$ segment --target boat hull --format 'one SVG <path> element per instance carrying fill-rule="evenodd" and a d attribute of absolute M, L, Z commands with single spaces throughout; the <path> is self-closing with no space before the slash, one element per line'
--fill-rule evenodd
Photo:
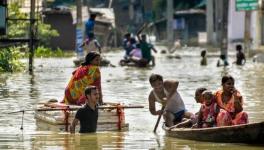
<path fill-rule="evenodd" d="M 224 127 L 204 128 L 195 129 L 185 128 L 176 128 L 169 130 L 167 127 L 163 126 L 163 128 L 166 132 L 167 136 L 179 138 L 184 139 L 202 141 L 215 142 L 236 143 L 260 143 L 264 144 L 264 122 L 260 122 L 258 123 L 252 123 L 243 125 L 239 125 Z"/>

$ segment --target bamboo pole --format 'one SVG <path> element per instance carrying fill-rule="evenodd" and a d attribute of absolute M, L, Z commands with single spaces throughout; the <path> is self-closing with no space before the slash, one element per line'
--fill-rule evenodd
<path fill-rule="evenodd" d="M 76 106 L 72 107 L 66 106 L 67 107 L 62 108 L 64 107 L 60 108 L 47 108 L 33 109 L 29 109 L 16 111 L 7 113 L 8 114 L 12 114 L 21 112 L 32 111 L 51 111 L 66 110 L 70 110 L 72 111 L 80 109 L 83 106 Z M 144 106 L 136 105 L 130 105 L 132 106 L 126 105 L 119 105 L 115 106 L 99 106 L 98 109 L 112 109 L 123 108 L 125 109 L 144 108 Z"/>

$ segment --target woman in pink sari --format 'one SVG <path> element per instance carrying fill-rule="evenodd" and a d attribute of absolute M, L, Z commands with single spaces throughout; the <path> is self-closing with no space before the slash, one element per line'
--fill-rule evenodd
<path fill-rule="evenodd" d="M 221 108 L 219 113 L 217 116 L 217 126 L 226 126 L 235 125 L 244 124 L 248 123 L 248 117 L 247 113 L 243 111 L 243 98 L 238 90 L 235 89 L 234 84 L 234 78 L 231 76 L 227 75 L 222 77 L 222 89 L 217 91 L 215 94 L 217 105 Z"/>
<path fill-rule="evenodd" d="M 72 76 L 65 90 L 65 95 L 63 101 L 63 103 L 77 105 L 75 104 L 80 105 L 85 103 L 84 89 L 89 85 L 92 85 L 97 87 L 99 91 L 100 98 L 99 99 L 99 104 L 103 104 L 102 98 L 101 83 L 101 75 L 99 67 L 100 61 L 100 54 L 96 52 L 93 51 L 88 53 L 85 58 L 85 62 L 81 64 L 81 66 L 76 69 L 72 74 Z"/>

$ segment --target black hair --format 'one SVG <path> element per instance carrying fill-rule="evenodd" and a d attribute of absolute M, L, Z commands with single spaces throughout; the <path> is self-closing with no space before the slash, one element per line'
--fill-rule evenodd
<path fill-rule="evenodd" d="M 201 56 L 204 57 L 205 57 L 206 53 L 206 50 L 202 50 L 201 52 Z"/>
<path fill-rule="evenodd" d="M 241 51 L 242 49 L 242 45 L 238 44 L 237 46 L 236 44 L 236 50 Z"/>
<path fill-rule="evenodd" d="M 234 78 L 230 75 L 224 75 L 222 78 L 222 85 L 228 81 L 228 80 L 232 80 L 235 84 L 235 82 Z"/>
<path fill-rule="evenodd" d="M 161 75 L 157 74 L 151 74 L 149 78 L 149 80 L 150 84 L 155 83 L 153 82 L 160 80 L 158 81 L 163 81 L 163 77 Z"/>
<path fill-rule="evenodd" d="M 131 36 L 131 32 L 130 34 L 129 32 L 125 34 L 124 37 L 130 37 Z"/>
<path fill-rule="evenodd" d="M 224 60 L 226 59 L 226 56 L 223 54 L 221 54 L 220 57 L 223 61 Z"/>
<path fill-rule="evenodd" d="M 91 13 L 90 16 L 91 19 L 95 19 L 96 18 L 96 14 L 95 13 Z"/>
<path fill-rule="evenodd" d="M 197 88 L 195 92 L 196 93 L 202 93 L 208 89 L 204 87 L 199 87 L 201 88 Z"/>
<path fill-rule="evenodd" d="M 94 90 L 98 89 L 97 88 L 96 86 L 88 86 L 86 87 L 84 93 L 85 91 L 85 97 L 87 95 L 91 95 L 91 91 Z"/>
<path fill-rule="evenodd" d="M 86 55 L 85 60 L 81 65 L 83 66 L 91 64 L 92 60 L 98 56 L 100 56 L 100 54 L 98 52 L 92 51 L 90 52 Z"/>

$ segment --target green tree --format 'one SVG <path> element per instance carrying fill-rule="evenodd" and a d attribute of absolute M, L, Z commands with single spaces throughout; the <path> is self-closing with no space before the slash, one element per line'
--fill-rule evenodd
<path fill-rule="evenodd" d="M 24 38 L 28 37 L 29 33 L 29 21 L 21 20 L 10 20 L 8 23 L 8 31 L 7 36 L 10 38 Z M 41 22 L 41 19 L 38 19 L 36 24 L 38 29 L 37 31 L 37 35 L 39 40 L 39 45 L 48 46 L 50 38 L 54 37 L 59 36 L 59 34 L 54 28 L 53 30 L 49 24 L 43 24 L 45 23 Z M 20 11 L 20 7 L 19 3 L 15 2 L 9 4 L 8 9 L 9 10 L 8 17 L 12 19 L 28 19 L 29 17 L 29 15 Z M 40 14 L 36 13 L 36 18 L 40 18 Z"/>

